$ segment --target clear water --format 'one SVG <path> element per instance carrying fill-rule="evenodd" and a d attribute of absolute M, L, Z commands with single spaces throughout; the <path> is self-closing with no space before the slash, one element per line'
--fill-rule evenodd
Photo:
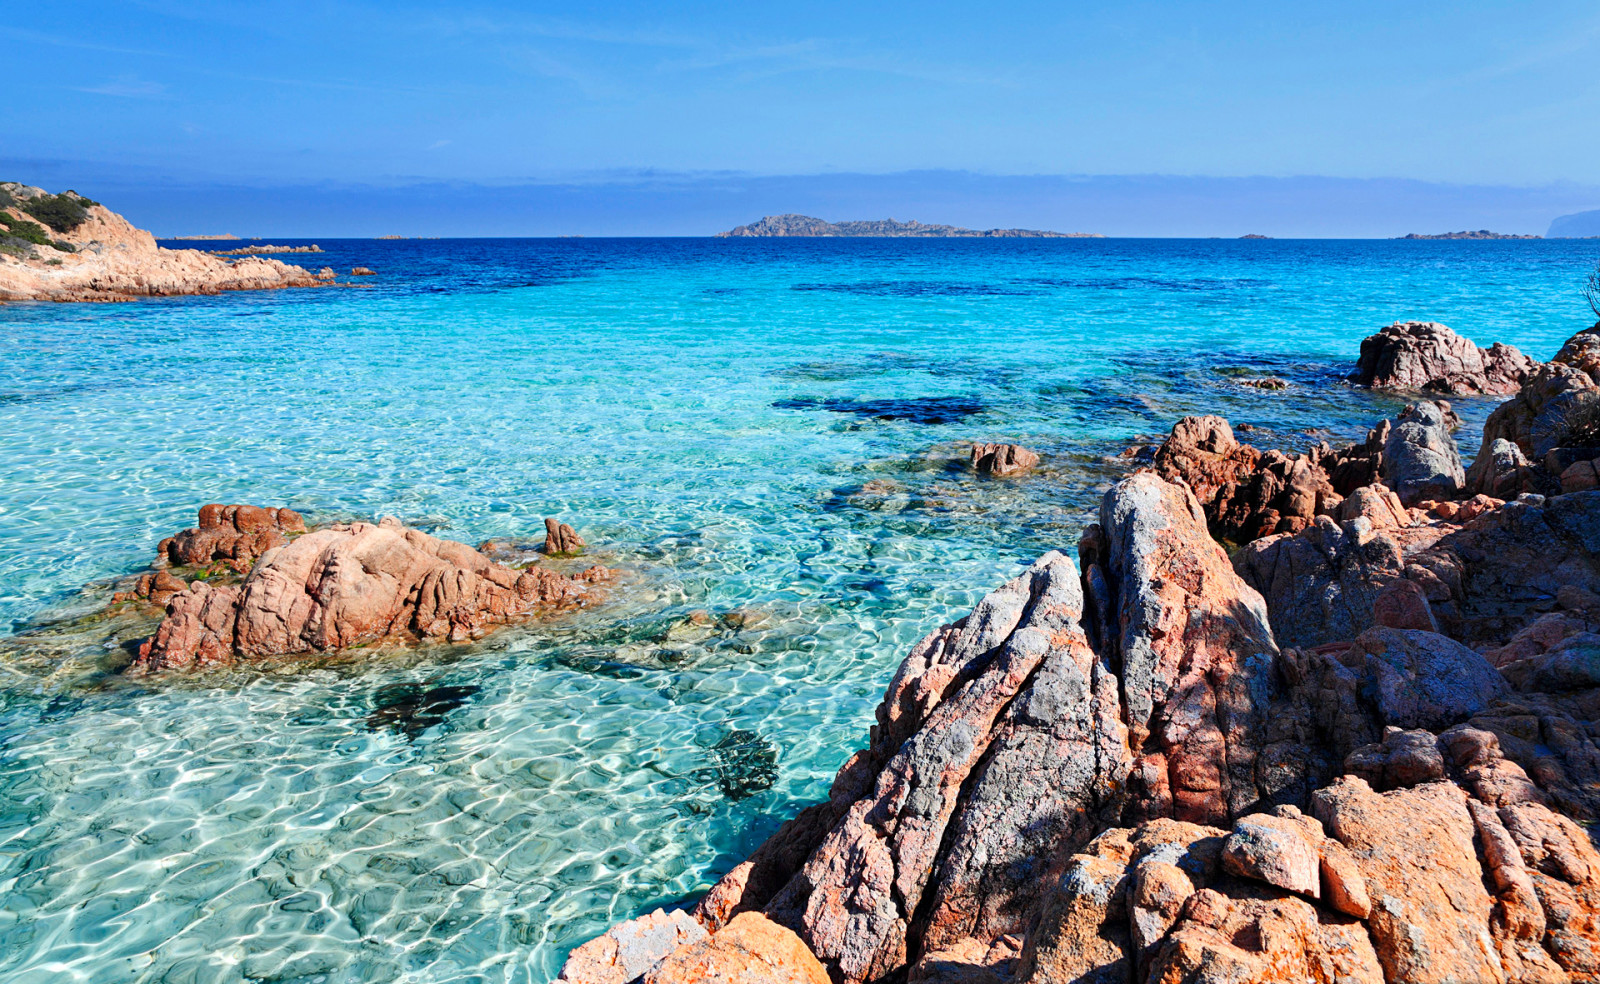
<path fill-rule="evenodd" d="M 357 287 L 117 304 L 0 307 L 0 622 L 12 630 L 0 643 L 0 978 L 9 981 L 548 981 L 569 948 L 621 917 L 694 897 L 803 804 L 821 798 L 836 767 L 862 741 L 883 682 L 912 642 L 1046 549 L 1070 545 L 1115 469 L 1099 459 L 1202 409 L 1270 429 L 1263 442 L 1304 447 L 1308 428 L 1351 439 L 1398 405 L 1340 384 L 1362 336 L 1393 319 L 1439 319 L 1483 343 L 1504 339 L 1542 358 L 1588 322 L 1576 289 L 1597 248 L 1565 242 L 842 241 L 327 241 L 314 264 L 378 269 Z M 293 505 L 315 520 L 394 515 L 462 541 L 538 535 L 544 515 L 573 521 L 602 561 L 627 572 L 614 603 L 563 621 L 506 631 L 474 646 L 355 655 L 134 685 L 104 670 L 146 622 L 82 617 L 104 605 L 108 580 L 135 571 L 208 500 Z M 958 464 L 963 441 L 1013 439 L 1046 453 L 1045 472 L 1025 482 L 978 481 Z M 397 691 L 476 687 L 432 720 L 377 713 Z M 761 625 L 694 625 L 691 612 L 760 611 Z M 1279 394 L 1238 386 L 1238 376 L 1272 374 L 1295 384 Z M 1469 450 L 1489 403 L 1464 400 Z"/>

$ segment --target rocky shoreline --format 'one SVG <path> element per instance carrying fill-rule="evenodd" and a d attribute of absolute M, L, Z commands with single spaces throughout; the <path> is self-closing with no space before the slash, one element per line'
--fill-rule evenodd
<path fill-rule="evenodd" d="M 249 256 L 231 262 L 196 249 L 175 250 L 158 247 L 153 236 L 104 206 L 69 192 L 53 196 L 41 189 L 15 183 L 0 184 L 0 301 L 121 301 L 144 297 L 219 293 L 223 291 L 322 286 L 334 282 L 332 270 L 316 274 L 281 261 Z M 37 220 L 36 211 L 49 219 L 48 229 Z"/>
<path fill-rule="evenodd" d="M 1445 394 L 1515 392 L 1489 419 L 1478 461 L 1464 468 L 1451 433 L 1458 423 L 1448 404 L 1421 399 L 1350 447 L 1293 454 L 1241 445 L 1223 418 L 1185 417 L 1143 467 L 1110 488 L 1072 556 L 1055 550 L 915 646 L 888 686 L 867 745 L 841 768 L 827 800 L 799 813 L 687 911 L 656 912 L 619 925 L 573 951 L 561 977 L 572 984 L 710 981 L 959 982 L 1578 981 L 1600 977 L 1600 859 L 1586 826 L 1600 819 L 1600 495 L 1594 422 L 1600 415 L 1600 325 L 1574 336 L 1549 364 L 1475 347 L 1433 327 L 1383 332 L 1362 346 L 1366 384 Z M 973 461 L 1017 458 L 982 446 Z"/>

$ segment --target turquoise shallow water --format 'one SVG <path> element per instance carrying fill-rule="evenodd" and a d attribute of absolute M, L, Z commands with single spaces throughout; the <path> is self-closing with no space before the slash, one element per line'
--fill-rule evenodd
<path fill-rule="evenodd" d="M 0 648 L 0 978 L 10 981 L 546 981 L 569 948 L 620 917 L 694 897 L 825 785 L 864 734 L 883 683 L 910 644 L 1046 549 L 1069 546 L 1115 470 L 1099 459 L 1193 411 L 1217 412 L 1272 430 L 1265 443 L 1305 446 L 1308 428 L 1351 439 L 1399 404 L 1341 384 L 1361 337 L 1393 319 L 1439 319 L 1484 344 L 1502 339 L 1544 359 L 1587 320 L 1576 289 L 1597 248 L 1564 242 L 830 241 L 322 241 L 329 265 L 380 270 L 358 287 L 100 305 L 0 307 L 0 626 L 13 633 Z M 452 538 L 539 537 L 544 515 L 574 522 L 602 561 L 626 572 L 614 603 L 557 623 L 506 631 L 478 645 L 315 661 L 135 686 L 99 669 L 116 661 L 106 629 L 55 620 L 102 605 L 106 580 L 135 571 L 208 500 L 294 505 L 313 520 L 394 515 Z M 1025 482 L 978 481 L 956 463 L 965 440 L 1013 439 L 1045 452 L 1044 474 Z M 434 717 L 406 719 L 403 704 L 426 692 L 449 695 Z M 1289 391 L 1263 394 L 1235 380 L 1269 373 L 1292 381 Z M 1462 401 L 1467 448 L 1491 403 Z M 738 610 L 762 613 L 743 628 L 688 617 Z"/>

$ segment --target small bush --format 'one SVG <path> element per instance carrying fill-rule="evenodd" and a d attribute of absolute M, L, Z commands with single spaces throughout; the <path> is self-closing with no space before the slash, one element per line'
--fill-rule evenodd
<path fill-rule="evenodd" d="M 1589 304 L 1596 317 L 1600 320 L 1600 263 L 1597 263 L 1596 267 L 1588 276 L 1582 292 Z"/>
<path fill-rule="evenodd" d="M 70 192 L 60 194 L 40 197 L 21 203 L 22 209 L 57 233 L 66 234 L 87 220 L 89 205 L 95 204 Z"/>
<path fill-rule="evenodd" d="M 53 245 L 52 241 L 45 229 L 36 223 L 14 218 L 0 211 L 0 228 L 4 229 L 8 237 L 37 245 Z"/>

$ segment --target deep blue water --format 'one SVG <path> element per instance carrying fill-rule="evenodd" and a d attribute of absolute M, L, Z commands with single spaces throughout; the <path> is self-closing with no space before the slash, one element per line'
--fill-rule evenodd
<path fill-rule="evenodd" d="M 1543 359 L 1590 320 L 1577 289 L 1600 249 L 1583 242 L 1000 240 L 319 240 L 326 253 L 286 261 L 379 271 L 337 287 L 113 304 L 0 306 L 0 629 L 14 633 L 0 648 L 0 978 L 10 981 L 545 981 L 571 945 L 642 909 L 694 897 L 825 785 L 865 733 L 884 681 L 912 643 L 1048 548 L 1069 547 L 1116 469 L 1100 459 L 1194 411 L 1265 427 L 1261 442 L 1301 449 L 1319 436 L 1351 440 L 1400 404 L 1343 384 L 1361 337 L 1396 319 L 1441 320 L 1482 344 L 1506 340 Z M 59 622 L 103 605 L 106 580 L 135 571 L 208 500 L 293 505 L 314 520 L 391 515 L 459 540 L 540 535 L 545 515 L 575 523 L 600 561 L 626 572 L 615 602 L 561 622 L 506 631 L 478 645 L 286 665 L 133 686 L 101 671 L 117 642 L 99 621 Z M 965 441 L 1014 439 L 1045 454 L 1043 472 L 1028 481 L 979 481 L 961 466 Z M 460 688 L 438 718 L 396 727 L 382 709 L 428 688 Z M 760 626 L 701 628 L 689 614 L 758 610 Z M 1492 403 L 1466 400 L 1468 451 Z M 1262 393 L 1237 379 L 1281 375 L 1290 389 Z"/>

